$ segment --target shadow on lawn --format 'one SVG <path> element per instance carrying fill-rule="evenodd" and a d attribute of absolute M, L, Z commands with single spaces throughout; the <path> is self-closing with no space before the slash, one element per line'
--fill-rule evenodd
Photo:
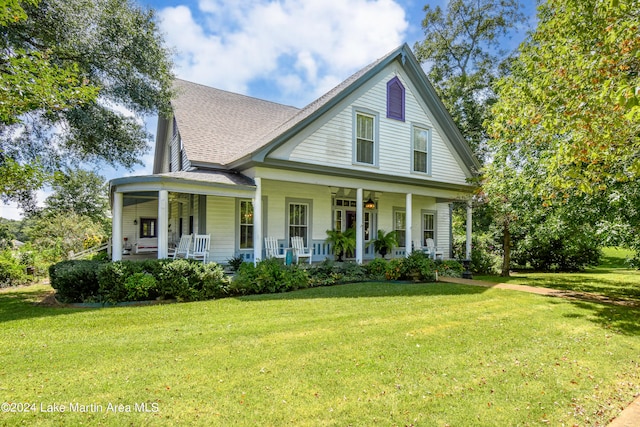
<path fill-rule="evenodd" d="M 51 293 L 51 289 L 44 288 L 36 285 L 27 287 L 3 289 L 0 293 L 0 323 L 8 321 L 23 319 L 54 316 L 76 313 L 87 309 L 70 308 L 66 308 L 62 306 L 49 305 L 40 303 Z"/>
<path fill-rule="evenodd" d="M 575 301 L 571 303 L 582 309 L 589 310 L 593 316 L 585 316 L 586 319 L 614 332 L 618 332 L 627 335 L 636 336 L 640 336 L 640 309 L 631 307 L 614 306 L 603 304 L 579 301 Z"/>
<path fill-rule="evenodd" d="M 401 297 L 447 295 L 451 296 L 460 295 L 481 294 L 488 288 L 452 284 L 443 282 L 433 283 L 391 282 L 362 282 L 356 283 L 318 287 L 283 293 L 251 295 L 236 297 L 236 299 L 243 301 L 263 301 L 268 300 L 299 299 L 342 298 L 363 298 L 397 296 Z"/>

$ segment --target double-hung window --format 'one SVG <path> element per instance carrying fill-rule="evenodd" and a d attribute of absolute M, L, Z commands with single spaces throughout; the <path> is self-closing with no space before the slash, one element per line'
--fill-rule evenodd
<path fill-rule="evenodd" d="M 375 128 L 376 126 L 376 117 L 373 115 L 357 112 L 356 115 L 355 143 L 356 147 L 355 162 L 357 163 L 373 165 L 375 164 L 376 140 L 375 142 L 376 134 Z"/>
<path fill-rule="evenodd" d="M 430 148 L 431 134 L 429 129 L 418 127 L 413 127 L 413 142 L 412 146 L 413 150 L 413 157 L 412 168 L 414 172 L 419 172 L 429 174 L 431 173 L 430 168 Z"/>
<path fill-rule="evenodd" d="M 288 225 L 289 231 L 289 238 L 294 237 L 302 237 L 306 247 L 308 243 L 309 215 L 309 205 L 305 203 L 292 203 L 289 203 Z"/>
<path fill-rule="evenodd" d="M 253 219 L 253 203 L 249 200 L 240 200 L 240 207 L 239 212 L 240 216 L 239 220 L 240 232 L 240 249 L 248 249 L 253 248 L 253 234 L 254 230 Z"/>
<path fill-rule="evenodd" d="M 423 236 L 423 240 L 422 244 L 426 246 L 427 239 L 432 239 L 435 241 L 435 213 L 423 213 L 422 228 Z"/>

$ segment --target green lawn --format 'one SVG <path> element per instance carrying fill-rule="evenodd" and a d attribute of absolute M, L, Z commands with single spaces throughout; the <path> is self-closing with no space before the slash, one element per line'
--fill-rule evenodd
<path fill-rule="evenodd" d="M 636 309 L 552 298 L 505 290 L 449 284 L 363 283 L 277 294 L 192 303 L 98 309 L 47 308 L 32 305 L 48 287 L 40 286 L 0 292 L 0 401 L 16 403 L 2 408 L 17 409 L 24 403 L 33 404 L 29 413 L 0 412 L 0 425 L 179 425 L 438 425 L 604 425 L 640 392 L 640 311 Z"/>
<path fill-rule="evenodd" d="M 497 283 L 505 283 L 516 284 L 591 293 L 598 295 L 603 295 L 612 299 L 640 302 L 640 270 L 626 268 L 625 257 L 632 255 L 631 251 L 613 248 L 604 248 L 602 263 L 597 268 L 590 268 L 581 273 L 552 273 L 518 272 L 512 273 L 511 277 L 506 278 L 497 276 L 474 276 L 475 279 Z"/>

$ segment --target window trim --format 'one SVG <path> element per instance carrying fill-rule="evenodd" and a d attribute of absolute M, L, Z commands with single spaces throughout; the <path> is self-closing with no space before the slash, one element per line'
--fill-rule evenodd
<path fill-rule="evenodd" d="M 237 213 L 236 220 L 237 218 L 238 241 L 237 245 L 239 250 L 253 250 L 254 246 L 255 221 L 255 212 L 252 215 L 251 223 L 242 223 L 242 203 L 249 203 L 253 213 L 253 200 L 251 199 L 242 198 L 237 200 Z M 242 227 L 252 227 L 251 237 L 252 236 L 251 240 L 247 242 L 247 246 L 242 248 Z"/>
<path fill-rule="evenodd" d="M 369 109 L 363 108 L 355 108 L 354 106 L 352 118 L 353 124 L 352 139 L 353 137 L 352 146 L 352 161 L 354 165 L 357 165 L 377 168 L 379 164 L 379 113 Z M 371 117 L 373 120 L 373 162 L 371 163 L 358 161 L 357 150 L 358 152 L 358 115 Z"/>
<path fill-rule="evenodd" d="M 289 247 L 291 235 L 290 230 L 290 205 L 294 204 L 305 205 L 307 206 L 307 222 L 306 226 L 307 230 L 307 238 L 305 244 L 308 248 L 312 243 L 312 236 L 313 214 L 313 199 L 306 199 L 290 198 L 286 197 L 285 200 L 285 216 L 284 214 L 286 247 Z"/>
<path fill-rule="evenodd" d="M 158 238 L 158 232 L 157 228 L 158 224 L 158 218 L 142 218 L 141 216 L 140 220 L 139 237 L 142 238 Z M 144 225 L 149 223 L 149 229 L 153 231 L 153 234 L 144 234 Z"/>
<path fill-rule="evenodd" d="M 426 239 L 425 234 L 427 230 L 426 225 L 425 216 L 430 214 L 433 218 L 433 229 L 431 230 L 433 233 L 433 240 L 437 247 L 437 211 L 433 210 L 421 210 L 421 237 L 423 241 L 421 243 L 422 247 L 426 246 Z"/>
<path fill-rule="evenodd" d="M 387 112 L 386 117 L 391 119 L 398 120 L 404 122 L 405 120 L 405 95 L 406 91 L 404 86 L 397 75 L 387 82 Z M 399 93 L 400 99 L 400 114 L 398 115 L 392 113 L 391 111 L 392 93 L 393 87 L 401 89 Z"/>
<path fill-rule="evenodd" d="M 411 130 L 411 173 L 415 174 L 419 174 L 428 176 L 432 176 L 432 129 L 431 127 L 418 124 L 413 124 Z M 416 148 L 416 131 L 423 131 L 427 132 L 426 151 L 425 153 L 426 157 L 426 171 L 416 170 L 415 160 Z"/>

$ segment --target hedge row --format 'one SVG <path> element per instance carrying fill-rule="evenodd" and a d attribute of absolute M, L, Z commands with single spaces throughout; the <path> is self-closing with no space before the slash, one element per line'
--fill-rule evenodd
<path fill-rule="evenodd" d="M 191 301 L 211 299 L 226 296 L 229 281 L 220 265 L 214 263 L 204 264 L 189 260 L 149 260 L 141 262 L 125 261 L 112 262 L 88 261 L 66 261 L 50 266 L 50 284 L 57 291 L 56 296 L 61 302 L 106 302 L 113 303 L 127 301 L 140 301 L 162 299 L 175 299 L 181 301 Z"/>
<path fill-rule="evenodd" d="M 50 283 L 57 291 L 57 298 L 62 302 L 107 302 L 138 301 L 160 299 L 176 299 L 182 301 L 194 301 L 238 295 L 285 292 L 304 288 L 370 280 L 374 281 L 393 280 L 433 281 L 437 275 L 459 277 L 463 267 L 456 261 L 434 261 L 421 253 L 416 252 L 405 258 L 386 260 L 378 258 L 364 265 L 353 263 L 336 263 L 328 260 L 315 266 L 284 265 L 281 261 L 274 259 L 263 260 L 256 265 L 252 263 L 242 263 L 232 281 L 225 275 L 221 266 L 214 263 L 204 264 L 189 260 L 149 260 L 141 262 L 123 261 L 108 263 L 93 261 L 66 261 L 53 265 L 50 269 Z"/>

